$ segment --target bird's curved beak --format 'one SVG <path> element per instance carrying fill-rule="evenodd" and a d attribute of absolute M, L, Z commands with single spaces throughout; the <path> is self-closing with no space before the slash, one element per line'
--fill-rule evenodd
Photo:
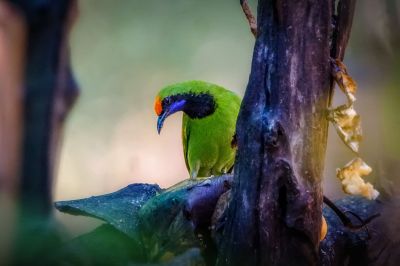
<path fill-rule="evenodd" d="M 166 118 L 174 113 L 179 112 L 177 111 L 182 111 L 185 105 L 186 101 L 184 100 L 180 100 L 171 104 L 167 109 L 163 110 L 161 114 L 158 116 L 157 125 L 157 131 L 159 135 L 160 133 L 162 128 L 165 120 Z"/>
<path fill-rule="evenodd" d="M 163 124 L 165 120 L 169 115 L 169 112 L 164 112 L 158 116 L 157 125 L 157 131 L 159 135 L 163 126 Z"/>

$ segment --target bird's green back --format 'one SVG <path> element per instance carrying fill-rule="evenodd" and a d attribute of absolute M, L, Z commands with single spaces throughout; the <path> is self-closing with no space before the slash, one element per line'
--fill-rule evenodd
<path fill-rule="evenodd" d="M 184 156 L 187 168 L 192 177 L 207 177 L 211 175 L 219 175 L 228 172 L 232 167 L 234 162 L 236 150 L 231 144 L 235 133 L 236 121 L 240 106 L 241 100 L 236 94 L 224 88 L 217 85 L 201 81 L 190 81 L 176 84 L 166 87 L 160 91 L 159 96 L 162 99 L 168 96 L 173 95 L 189 93 L 196 94 L 202 94 L 206 93 L 212 95 L 216 106 L 215 111 L 211 114 L 202 118 L 191 118 L 186 114 L 183 115 L 182 128 L 182 136 Z"/>

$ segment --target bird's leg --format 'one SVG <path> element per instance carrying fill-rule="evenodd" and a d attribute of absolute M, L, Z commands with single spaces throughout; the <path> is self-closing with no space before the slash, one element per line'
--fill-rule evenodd
<path fill-rule="evenodd" d="M 190 178 L 193 179 L 197 178 L 198 176 L 198 175 L 200 168 L 200 161 L 198 161 L 194 164 L 196 165 L 191 169 Z"/>
<path fill-rule="evenodd" d="M 198 170 L 192 170 L 190 174 L 190 178 L 193 179 L 195 179 L 196 178 L 198 174 Z"/>

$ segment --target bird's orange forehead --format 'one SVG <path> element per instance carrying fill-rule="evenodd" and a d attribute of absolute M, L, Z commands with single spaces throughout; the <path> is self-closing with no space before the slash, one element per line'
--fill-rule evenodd
<path fill-rule="evenodd" d="M 154 105 L 154 109 L 155 111 L 158 116 L 162 113 L 162 105 L 161 100 L 159 96 L 158 95 L 155 99 Z"/>

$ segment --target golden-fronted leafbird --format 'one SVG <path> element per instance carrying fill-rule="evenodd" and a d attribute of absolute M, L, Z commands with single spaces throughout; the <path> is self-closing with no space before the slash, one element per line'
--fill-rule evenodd
<path fill-rule="evenodd" d="M 186 165 L 191 178 L 202 177 L 208 177 L 212 175 L 219 175 L 230 172 L 232 170 L 235 158 L 236 148 L 232 143 L 235 132 L 236 122 L 240 106 L 241 100 L 236 94 L 220 86 L 202 81 L 190 81 L 179 83 L 165 87 L 157 95 L 155 101 L 155 111 L 158 116 L 157 129 L 159 134 L 164 122 L 167 117 L 179 111 L 183 111 L 182 131 L 183 149 Z"/>

